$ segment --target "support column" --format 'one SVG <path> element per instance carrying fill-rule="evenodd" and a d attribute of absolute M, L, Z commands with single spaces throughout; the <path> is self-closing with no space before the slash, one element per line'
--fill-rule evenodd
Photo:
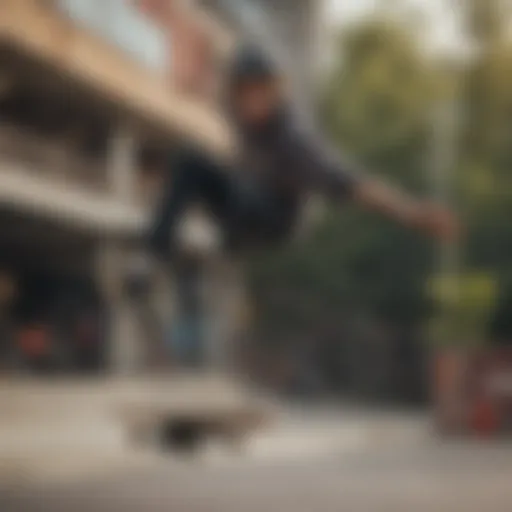
<path fill-rule="evenodd" d="M 237 345 L 242 337 L 245 326 L 247 303 L 241 270 L 233 262 L 224 261 L 209 269 L 210 273 L 205 280 L 205 285 L 208 289 L 206 300 L 208 311 L 208 336 L 206 342 L 207 360 L 212 369 L 231 373 L 235 371 Z"/>
<path fill-rule="evenodd" d="M 108 153 L 108 185 L 111 192 L 115 195 L 117 199 L 127 202 L 133 200 L 135 193 L 137 166 L 136 158 L 137 154 L 137 142 L 133 131 L 127 126 L 120 126 L 116 128 L 111 136 Z"/>
<path fill-rule="evenodd" d="M 128 253 L 122 246 L 113 242 L 103 242 L 97 249 L 94 272 L 109 312 L 108 352 L 109 366 L 112 372 L 119 374 L 130 374 L 141 368 L 143 361 L 143 338 L 134 308 L 129 299 L 123 292 L 124 275 Z"/>

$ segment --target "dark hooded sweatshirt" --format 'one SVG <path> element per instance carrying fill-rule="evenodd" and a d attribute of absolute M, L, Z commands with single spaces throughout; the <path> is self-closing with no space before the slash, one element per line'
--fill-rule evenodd
<path fill-rule="evenodd" d="M 240 152 L 238 160 L 237 183 L 244 188 L 248 187 L 261 191 L 279 215 L 275 220 L 285 232 L 293 227 L 303 207 L 311 195 L 316 194 L 337 202 L 341 202 L 350 197 L 361 176 L 354 165 L 345 160 L 317 137 L 314 132 L 303 127 L 299 121 L 289 110 L 282 108 L 265 126 L 253 129 L 238 125 L 240 136 Z"/>
<path fill-rule="evenodd" d="M 150 243 L 154 250 L 161 253 L 167 253 L 169 245 L 169 236 L 179 219 L 180 213 L 190 201 L 202 201 L 224 225 L 229 245 L 243 247 L 284 241 L 298 222 L 302 208 L 312 194 L 319 194 L 340 203 L 350 197 L 360 177 L 353 166 L 345 161 L 323 143 L 310 131 L 305 130 L 288 108 L 281 108 L 265 125 L 255 128 L 237 124 L 240 141 L 240 149 L 234 170 L 226 169 L 207 154 L 196 148 L 183 150 L 172 166 L 172 182 L 163 200 L 152 229 Z"/>

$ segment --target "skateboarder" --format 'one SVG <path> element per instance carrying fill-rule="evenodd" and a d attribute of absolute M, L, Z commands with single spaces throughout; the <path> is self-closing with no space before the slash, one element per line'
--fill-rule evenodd
<path fill-rule="evenodd" d="M 269 57 L 252 45 L 241 45 L 226 72 L 225 85 L 225 108 L 239 138 L 240 151 L 229 166 L 196 148 L 183 149 L 172 164 L 170 184 L 155 220 L 150 240 L 153 251 L 160 256 L 170 259 L 179 246 L 176 235 L 186 209 L 192 203 L 201 205 L 220 228 L 226 250 L 237 250 L 255 247 L 267 247 L 287 241 L 300 221 L 302 211 L 311 195 L 319 194 L 337 205 L 351 201 L 411 228 L 440 239 L 449 240 L 455 233 L 455 222 L 450 212 L 435 204 L 414 198 L 374 178 L 328 147 L 322 139 L 302 125 L 295 113 L 279 70 Z"/>
<path fill-rule="evenodd" d="M 376 179 L 349 161 L 344 155 L 332 150 L 320 136 L 309 129 L 300 121 L 279 67 L 269 56 L 253 45 L 240 44 L 221 73 L 220 81 L 212 77 L 213 66 L 191 65 L 203 62 L 205 56 L 215 44 L 208 44 L 208 33 L 201 29 L 188 30 L 194 24 L 179 7 L 179 2 L 167 3 L 166 23 L 175 29 L 174 34 L 187 34 L 177 45 L 176 61 L 189 64 L 177 66 L 173 78 L 177 87 L 212 101 L 212 84 L 220 82 L 222 87 L 221 101 L 215 99 L 231 122 L 238 140 L 239 151 L 228 164 L 211 154 L 191 145 L 180 149 L 169 163 L 169 183 L 156 212 L 149 239 L 151 251 L 165 261 L 177 262 L 183 249 L 179 234 L 184 216 L 191 205 L 199 205 L 208 213 L 220 232 L 224 250 L 235 254 L 255 248 L 271 248 L 290 241 L 301 220 L 301 214 L 311 195 L 318 194 L 339 206 L 350 201 L 435 238 L 448 241 L 456 234 L 456 223 L 450 212 L 438 205 L 414 198 Z M 178 279 L 183 297 L 189 296 L 188 279 Z M 187 318 L 199 318 L 201 314 L 196 302 Z M 193 60 L 194 52 L 199 56 Z"/>

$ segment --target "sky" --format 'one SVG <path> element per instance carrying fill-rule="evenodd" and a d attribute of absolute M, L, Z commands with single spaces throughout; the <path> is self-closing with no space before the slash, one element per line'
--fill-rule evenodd
<path fill-rule="evenodd" d="M 453 7 L 449 8 L 451 0 L 401 0 L 412 11 L 417 11 L 422 13 L 427 21 L 426 42 L 432 50 L 444 53 L 457 52 L 461 50 L 461 44 L 457 28 L 457 22 Z M 373 12 L 378 4 L 384 0 L 326 0 L 326 20 L 331 20 L 332 24 L 342 24 L 353 22 Z"/>

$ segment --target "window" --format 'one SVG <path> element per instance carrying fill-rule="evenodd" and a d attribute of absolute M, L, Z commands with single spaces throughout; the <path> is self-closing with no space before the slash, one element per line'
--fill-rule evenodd
<path fill-rule="evenodd" d="M 116 0 L 57 0 L 57 4 L 64 13 L 77 23 L 90 30 L 121 49 L 140 62 L 152 68 L 161 70 L 166 68 L 168 63 L 168 41 L 164 33 L 149 20 L 139 12 L 131 2 Z"/>

